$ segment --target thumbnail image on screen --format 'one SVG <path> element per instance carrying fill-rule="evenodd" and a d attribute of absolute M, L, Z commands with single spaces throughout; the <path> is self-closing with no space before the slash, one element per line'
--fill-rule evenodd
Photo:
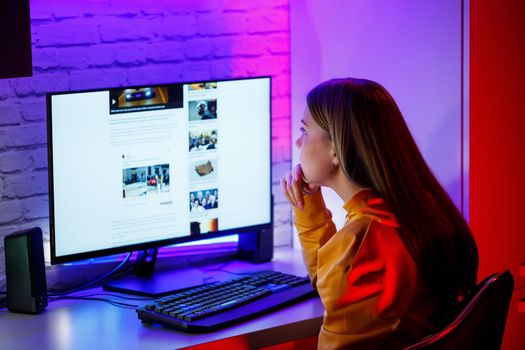
<path fill-rule="evenodd" d="M 189 168 L 190 176 L 190 182 L 207 181 L 215 181 L 217 178 L 217 159 L 207 159 L 195 161 L 191 163 Z"/>
<path fill-rule="evenodd" d="M 217 82 L 203 82 L 199 83 L 193 83 L 188 85 L 188 90 L 191 91 L 208 90 L 217 88 Z"/>
<path fill-rule="evenodd" d="M 168 92 L 166 87 L 142 87 L 144 88 L 132 89 L 127 89 L 121 90 L 118 99 L 118 105 L 120 108 L 141 106 L 161 104 L 166 104 L 168 101 Z"/>
<path fill-rule="evenodd" d="M 189 101 L 189 121 L 195 121 L 215 119 L 217 118 L 217 99 L 211 99 L 209 100 L 203 100 Z"/>
<path fill-rule="evenodd" d="M 218 218 L 214 218 L 210 219 L 206 218 L 201 218 L 203 219 L 193 220 L 190 223 L 190 232 L 191 236 L 196 236 L 207 233 L 213 232 L 217 232 L 218 230 Z"/>
<path fill-rule="evenodd" d="M 189 202 L 190 212 L 193 213 L 204 212 L 202 211 L 213 209 L 217 209 L 219 204 L 218 188 L 211 189 L 201 190 L 190 192 L 189 197 Z"/>
<path fill-rule="evenodd" d="M 161 165 L 128 168 L 122 170 L 123 194 L 123 198 L 146 196 L 154 195 L 160 193 L 169 192 L 170 182 L 169 164 L 163 164 Z"/>
<path fill-rule="evenodd" d="M 131 113 L 145 111 L 151 111 L 161 109 L 175 109 L 183 107 L 183 86 L 180 84 L 170 84 L 172 85 L 156 86 L 133 87 L 118 89 L 113 89 L 109 90 L 109 96 L 110 114 Z"/>
<path fill-rule="evenodd" d="M 202 129 L 204 130 L 190 131 L 189 134 L 189 151 L 192 152 L 211 150 L 218 149 L 218 133 L 216 129 Z"/>

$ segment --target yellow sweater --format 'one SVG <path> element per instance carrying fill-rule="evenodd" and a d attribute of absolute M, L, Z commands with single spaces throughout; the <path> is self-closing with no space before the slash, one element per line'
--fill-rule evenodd
<path fill-rule="evenodd" d="M 343 206 L 348 213 L 345 226 L 337 232 L 330 212 L 326 209 L 321 191 L 305 197 L 304 212 L 294 208 L 294 222 L 299 234 L 305 262 L 313 285 L 317 290 L 325 308 L 323 327 L 320 331 L 318 345 L 318 349 L 393 349 L 400 348 L 424 336 L 429 331 L 428 320 L 433 311 L 432 306 L 417 274 L 417 268 L 398 235 L 396 221 L 382 200 L 376 196 L 369 190 L 363 190 L 358 193 Z"/>

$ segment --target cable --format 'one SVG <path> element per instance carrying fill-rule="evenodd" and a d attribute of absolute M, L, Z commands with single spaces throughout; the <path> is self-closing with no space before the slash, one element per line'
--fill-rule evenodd
<path fill-rule="evenodd" d="M 73 296 L 69 295 L 53 295 L 49 296 L 49 301 L 68 300 L 83 300 L 100 301 L 105 302 L 113 306 L 119 307 L 127 309 L 135 309 L 140 305 L 125 303 L 123 302 L 105 298 L 96 298 L 93 296 L 99 295 L 115 297 L 130 300 L 145 301 L 149 301 L 154 298 L 140 298 L 128 297 L 110 293 L 102 293 L 93 293 L 86 295 Z M 0 300 L 0 309 L 7 307 L 6 302 L 7 297 L 5 297 Z"/>
<path fill-rule="evenodd" d="M 131 251 L 123 260 L 120 264 L 110 271 L 93 280 L 86 282 L 75 287 L 67 288 L 61 290 L 59 289 L 48 289 L 48 293 L 50 296 L 59 295 L 63 295 L 73 293 L 99 282 L 110 276 L 120 270 L 129 260 L 132 254 Z"/>
<path fill-rule="evenodd" d="M 100 292 L 95 292 L 85 295 L 77 295 L 77 297 L 90 297 L 98 295 L 113 297 L 129 300 L 146 301 L 157 299 L 156 297 L 130 297 L 112 293 Z"/>
<path fill-rule="evenodd" d="M 127 309 L 136 309 L 139 305 L 125 303 L 109 299 L 101 298 L 97 298 L 86 296 L 73 296 L 63 295 L 61 296 L 50 296 L 49 299 L 50 302 L 55 301 L 67 299 L 78 300 L 83 300 L 100 301 L 105 302 L 113 306 L 119 307 Z M 0 310 L 7 307 L 6 299 L 8 298 L 4 298 L 0 300 Z"/>
<path fill-rule="evenodd" d="M 228 261 L 219 266 L 219 267 L 207 269 L 200 269 L 204 275 L 205 274 L 211 272 L 219 271 L 234 275 L 250 275 L 254 272 L 240 273 L 229 271 L 225 269 L 224 268 L 231 264 L 234 261 Z"/>
<path fill-rule="evenodd" d="M 217 269 L 209 270 L 210 271 L 219 271 L 224 272 L 230 274 L 242 276 L 247 275 L 251 275 L 254 273 L 252 272 L 239 273 L 230 271 L 220 268 Z"/>
<path fill-rule="evenodd" d="M 79 296 L 73 296 L 63 295 L 61 296 L 51 296 L 50 299 L 52 301 L 62 300 L 66 299 L 71 300 L 83 300 L 100 301 L 108 303 L 113 306 L 120 307 L 127 309 L 136 309 L 139 305 L 125 303 L 109 299 Z"/>
<path fill-rule="evenodd" d="M 200 269 L 203 274 L 210 273 L 208 272 L 220 271 L 227 266 L 233 262 L 230 261 L 225 263 L 224 263 L 219 266 L 219 267 L 208 269 Z"/>
<path fill-rule="evenodd" d="M 61 295 L 73 293 L 101 281 L 115 273 L 119 270 L 128 262 L 130 258 L 132 253 L 130 252 L 123 260 L 122 262 L 113 269 L 106 273 L 95 279 L 79 285 L 75 287 L 67 288 L 60 290 L 48 289 L 49 295 Z"/>

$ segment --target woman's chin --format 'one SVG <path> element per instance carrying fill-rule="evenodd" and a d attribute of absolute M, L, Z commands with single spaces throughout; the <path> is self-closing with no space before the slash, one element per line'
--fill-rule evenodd
<path fill-rule="evenodd" d="M 305 183 L 310 184 L 314 184 L 310 181 L 309 181 L 307 177 L 303 174 L 302 177 L 302 181 Z"/>
<path fill-rule="evenodd" d="M 321 186 L 322 184 L 316 181 L 310 179 L 303 175 L 302 177 L 302 181 L 306 184 L 314 186 Z"/>

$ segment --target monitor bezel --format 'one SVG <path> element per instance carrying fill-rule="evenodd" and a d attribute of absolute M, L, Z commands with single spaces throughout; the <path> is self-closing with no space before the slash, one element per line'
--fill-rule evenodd
<path fill-rule="evenodd" d="M 53 265 L 130 252 L 162 247 L 176 244 L 192 242 L 238 234 L 246 234 L 273 227 L 273 199 L 271 191 L 272 187 L 272 77 L 268 75 L 264 76 L 245 77 L 235 78 L 198 80 L 168 83 L 133 85 L 120 86 L 105 88 L 49 92 L 46 95 L 46 108 L 48 171 L 49 211 L 49 225 L 51 256 L 51 264 Z M 270 191 L 269 196 L 269 205 L 270 221 L 266 223 L 250 226 L 221 230 L 196 237 L 187 236 L 134 244 L 79 253 L 57 256 L 56 252 L 54 192 L 53 142 L 52 130 L 52 97 L 59 95 L 107 91 L 114 89 L 131 88 L 137 88 L 148 86 L 182 85 L 187 84 L 213 82 L 223 82 L 249 80 L 255 80 L 258 79 L 268 79 L 269 89 L 269 184 Z"/>

